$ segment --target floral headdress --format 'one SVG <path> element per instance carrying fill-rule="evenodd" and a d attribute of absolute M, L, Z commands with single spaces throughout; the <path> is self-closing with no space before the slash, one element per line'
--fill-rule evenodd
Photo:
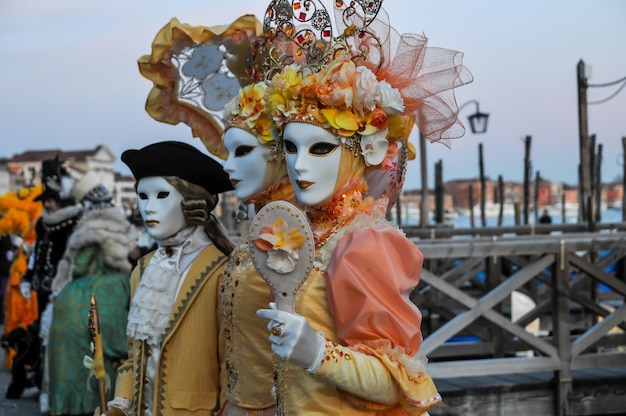
<path fill-rule="evenodd" d="M 404 109 L 403 100 L 398 90 L 385 81 L 379 81 L 371 70 L 365 67 L 356 65 L 354 61 L 347 56 L 343 56 L 332 61 L 317 72 L 307 72 L 307 68 L 295 64 L 288 66 L 280 73 L 275 75 L 272 79 L 268 93 L 268 110 L 279 126 L 291 121 L 299 121 L 318 125 L 327 129 L 340 136 L 343 144 L 354 152 L 355 156 L 362 154 L 367 166 L 380 165 L 386 156 L 390 140 L 394 142 L 407 136 L 405 129 L 405 121 L 400 114 Z"/>
<path fill-rule="evenodd" d="M 264 81 L 260 82 L 252 83 L 241 88 L 238 95 L 233 98 L 224 108 L 224 117 L 225 129 L 232 127 L 239 127 L 249 132 L 257 138 L 261 144 L 273 146 L 269 156 L 274 160 L 282 157 L 281 146 L 277 129 L 276 123 L 269 115 L 266 110 L 266 99 L 265 97 L 268 86 Z"/>
<path fill-rule="evenodd" d="M 265 64 L 268 84 L 268 110 L 279 126 L 290 121 L 308 122 L 324 127 L 341 137 L 344 144 L 355 152 L 355 156 L 363 155 L 366 165 L 391 168 L 389 154 L 396 154 L 399 147 L 408 146 L 408 158 L 414 158 L 415 152 L 408 140 L 413 125 L 417 124 L 424 137 L 431 142 L 441 142 L 447 145 L 449 139 L 461 137 L 465 131 L 458 118 L 458 108 L 454 95 L 454 88 L 472 82 L 472 76 L 461 62 L 462 54 L 456 51 L 427 47 L 427 40 L 423 35 L 409 34 L 398 35 L 388 22 L 388 17 L 382 6 L 382 0 L 334 0 L 335 28 L 331 23 L 329 15 L 321 2 L 316 0 L 300 1 L 272 0 L 267 10 L 263 24 L 264 32 L 275 44 L 266 57 Z M 339 36 L 333 36 L 333 30 L 340 32 Z"/>

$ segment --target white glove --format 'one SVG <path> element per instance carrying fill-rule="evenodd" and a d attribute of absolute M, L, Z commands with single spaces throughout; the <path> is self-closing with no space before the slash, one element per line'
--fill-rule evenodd
<path fill-rule="evenodd" d="M 48 345 L 49 336 L 49 332 L 53 316 L 53 306 L 54 306 L 53 302 L 49 302 L 40 316 L 40 328 L 39 337 L 41 338 L 42 344 L 44 347 Z"/>
<path fill-rule="evenodd" d="M 270 303 L 270 309 L 260 309 L 256 313 L 260 318 L 269 319 L 270 321 L 267 327 L 270 331 L 270 338 L 272 351 L 279 356 L 296 365 L 305 369 L 309 372 L 314 372 L 319 366 L 325 351 L 325 339 L 322 333 L 313 330 L 306 319 L 300 315 L 274 309 L 276 304 Z"/>
<path fill-rule="evenodd" d="M 28 282 L 24 281 L 20 283 L 19 288 L 20 292 L 24 299 L 30 300 L 31 298 L 31 284 Z"/>

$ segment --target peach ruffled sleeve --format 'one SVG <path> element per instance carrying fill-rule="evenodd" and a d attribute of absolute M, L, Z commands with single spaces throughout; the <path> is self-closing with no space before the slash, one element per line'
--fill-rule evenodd
<path fill-rule="evenodd" d="M 409 297 L 413 289 L 417 286 L 423 261 L 423 255 L 412 242 L 395 229 L 388 225 L 357 230 L 341 239 L 336 248 L 328 268 L 328 288 L 329 300 L 336 323 L 339 338 L 349 346 L 386 340 L 390 341 L 392 348 L 401 347 L 407 355 L 411 356 L 417 353 L 422 341 L 421 329 L 421 314 L 416 305 L 412 303 Z"/>
<path fill-rule="evenodd" d="M 418 283 L 424 257 L 415 245 L 390 224 L 375 227 L 359 229 L 343 237 L 335 249 L 327 270 L 327 288 L 331 310 L 335 318 L 337 334 L 343 345 L 326 341 L 326 350 L 316 374 L 332 382 L 344 392 L 344 397 L 354 407 L 373 411 L 380 415 L 393 416 L 406 415 L 415 416 L 423 414 L 442 400 L 431 377 L 425 372 L 426 358 L 417 354 L 422 341 L 420 326 L 421 322 L 421 313 L 408 297 Z"/>

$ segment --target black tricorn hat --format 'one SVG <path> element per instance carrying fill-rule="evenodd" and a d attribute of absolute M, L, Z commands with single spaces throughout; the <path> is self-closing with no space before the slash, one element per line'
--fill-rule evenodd
<path fill-rule="evenodd" d="M 36 201 L 43 201 L 47 199 L 53 199 L 62 200 L 59 192 L 61 188 L 61 176 L 65 175 L 69 175 L 67 171 L 63 166 L 63 162 L 60 159 L 58 153 L 55 158 L 42 161 L 42 176 L 41 181 L 44 189 L 40 195 L 33 200 Z M 58 185 L 58 189 L 52 189 L 49 185 L 50 182 Z"/>
<path fill-rule="evenodd" d="M 68 175 L 67 170 L 63 167 L 63 163 L 60 159 L 60 156 L 57 154 L 54 159 L 42 160 L 42 174 L 43 178 L 53 178 L 56 182 L 60 182 L 60 177 L 63 175 Z"/>
<path fill-rule="evenodd" d="M 131 149 L 124 151 L 121 156 L 121 160 L 128 166 L 137 181 L 145 177 L 164 176 L 175 176 L 202 187 L 212 194 L 218 194 L 234 189 L 227 174 L 220 163 L 189 144 L 175 141 L 163 141 L 146 146 L 139 150 Z"/>

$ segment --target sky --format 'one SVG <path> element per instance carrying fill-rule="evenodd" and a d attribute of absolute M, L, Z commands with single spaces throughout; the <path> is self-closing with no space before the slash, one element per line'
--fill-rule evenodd
<path fill-rule="evenodd" d="M 456 90 L 457 103 L 462 107 L 459 116 L 468 129 L 464 137 L 451 141 L 451 149 L 437 143 L 426 145 L 429 187 L 434 183 L 435 162 L 442 161 L 444 181 L 479 177 L 479 144 L 483 144 L 484 172 L 488 178 L 522 181 L 524 172 L 524 138 L 531 135 L 532 178 L 539 171 L 542 178 L 576 185 L 579 160 L 578 102 L 576 70 L 580 60 L 586 62 L 589 85 L 610 84 L 626 77 L 626 2 L 619 0 L 529 0 L 525 2 L 494 0 L 387 0 L 382 4 L 389 14 L 391 23 L 400 33 L 422 33 L 429 38 L 429 45 L 464 52 L 463 62 L 473 75 L 475 81 Z M 28 150 L 61 149 L 65 151 L 94 149 L 100 143 L 106 144 L 118 160 L 114 168 L 123 175 L 131 172 L 119 159 L 123 151 L 163 140 L 181 140 L 204 149 L 185 124 L 171 125 L 153 120 L 143 108 L 152 83 L 138 74 L 137 59 L 151 52 L 151 43 L 159 29 L 173 17 L 194 26 L 211 26 L 229 23 L 245 13 L 255 14 L 261 21 L 269 1 L 162 0 L 30 0 L 24 1 L 0 0 L 0 55 L 3 59 L 0 80 L 0 158 L 8 158 Z M 626 137 L 626 88 L 618 93 L 620 85 L 588 88 L 588 102 L 597 101 L 616 95 L 604 103 L 588 106 L 589 132 L 603 148 L 602 181 L 613 181 L 623 173 L 622 137 Z M 473 100 L 479 101 L 481 111 L 491 114 L 486 134 L 471 134 L 466 118 L 476 110 Z M 419 154 L 417 160 L 409 162 L 405 189 L 421 188 Z M 419 150 L 417 134 L 410 139 Z M 322 0 L 328 9 L 333 1 Z"/>

